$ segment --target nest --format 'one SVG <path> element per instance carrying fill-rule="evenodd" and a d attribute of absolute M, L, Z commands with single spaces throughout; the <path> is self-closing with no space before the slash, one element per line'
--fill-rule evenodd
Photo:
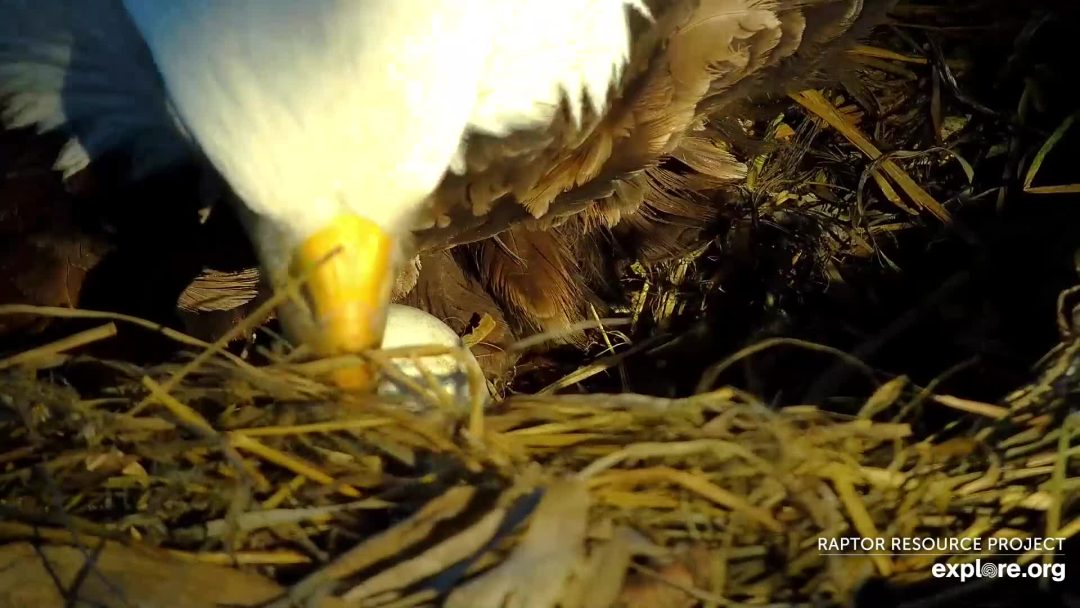
<path fill-rule="evenodd" d="M 899 376 L 880 384 L 855 415 L 840 416 L 809 405 L 773 409 L 748 393 L 727 386 L 677 400 L 630 394 L 515 396 L 488 407 L 446 409 L 434 387 L 407 386 L 428 405 L 417 415 L 377 398 L 337 396 L 314 378 L 311 364 L 281 363 L 258 368 L 211 346 L 183 362 L 150 368 L 65 354 L 63 350 L 116 332 L 112 322 L 68 340 L 3 360 L 2 472 L 4 563 L 0 580 L 12 606 L 56 605 L 73 597 L 100 605 L 252 605 L 467 606 L 753 605 L 851 602 L 860 586 L 874 576 L 910 582 L 928 578 L 938 552 L 857 551 L 858 556 L 829 554 L 821 539 L 1070 537 L 1080 531 L 1080 518 L 1062 518 L 1075 489 L 1076 419 L 1066 405 L 1080 390 L 1080 341 L 1066 342 L 1049 357 L 1038 380 L 994 405 L 939 394 Z M 952 408 L 955 420 L 934 437 L 917 438 L 907 422 L 929 408 Z M 377 362 L 418 353 L 375 353 Z M 94 378 L 97 390 L 78 386 L 77 378 Z M 1034 549 L 1018 561 L 1042 558 Z"/>
<path fill-rule="evenodd" d="M 1053 169 L 1073 120 L 1040 93 L 1039 83 L 1053 82 L 1054 55 L 1033 51 L 1030 33 L 1047 24 L 1015 7 L 994 26 L 1018 47 L 981 62 L 1005 65 L 1024 84 L 1015 113 L 979 103 L 977 44 L 891 30 L 849 53 L 861 75 L 831 89 L 807 90 L 717 124 L 751 168 L 748 182 L 728 193 L 730 230 L 719 247 L 725 260 L 748 260 L 762 288 L 739 290 L 712 243 L 677 260 L 625 266 L 621 335 L 608 323 L 592 336 L 601 356 L 561 362 L 560 376 L 530 380 L 523 372 L 515 385 L 544 388 L 494 398 L 474 368 L 468 404 L 394 372 L 394 359 L 433 354 L 432 349 L 367 353 L 364 357 L 401 385 L 404 401 L 339 394 L 320 380 L 329 368 L 356 360 L 299 363 L 297 351 L 263 351 L 259 365 L 224 345 L 253 328 L 245 322 L 213 345 L 122 314 L 0 305 L 0 315 L 76 317 L 83 331 L 0 359 L 0 606 L 416 606 L 568 608 L 675 606 L 852 605 L 877 592 L 934 583 L 933 564 L 975 560 L 1029 563 L 1057 559 L 1024 540 L 1074 537 L 1079 531 L 1076 402 L 1080 390 L 1080 345 L 1070 289 L 1058 300 L 1058 345 L 1003 396 L 972 382 L 961 391 L 941 369 L 925 370 L 949 336 L 925 334 L 899 375 L 871 357 L 877 351 L 852 341 L 796 339 L 777 330 L 692 341 L 699 318 L 723 319 L 713 326 L 776 326 L 763 310 L 784 312 L 788 330 L 822 314 L 789 305 L 844 288 L 861 309 L 891 305 L 887 298 L 862 298 L 858 273 L 902 275 L 904 242 L 942 238 L 933 228 L 972 208 L 1077 192 L 1075 175 Z M 183 352 L 166 364 L 142 365 L 120 357 L 90 356 L 85 348 L 130 330 L 174 341 Z M 904 2 L 897 14 L 943 32 L 985 13 L 985 6 L 938 6 Z M 692 391 L 657 371 L 659 335 L 696 344 L 687 360 Z M 754 391 L 732 373 L 776 353 L 808 352 L 831 361 L 825 372 L 779 358 Z M 943 551 L 933 540 L 1018 539 L 1015 552 Z M 744 243 L 750 227 L 760 240 L 763 226 L 785 236 L 766 255 Z M 818 385 L 817 398 L 792 397 L 788 385 Z M 1022 320 L 1026 329 L 1053 325 L 1049 312 Z M 890 540 L 930 540 L 918 550 L 894 550 Z M 690 397 L 664 398 L 623 390 L 632 375 L 639 390 Z M 1016 56 L 1037 57 L 1037 68 L 1024 73 Z M 859 383 L 833 382 L 836 368 Z M 276 302 L 272 298 L 250 317 L 257 320 Z"/>

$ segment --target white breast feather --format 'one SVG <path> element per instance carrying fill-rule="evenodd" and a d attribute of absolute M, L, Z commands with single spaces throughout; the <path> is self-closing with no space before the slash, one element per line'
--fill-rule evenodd
<path fill-rule="evenodd" d="M 564 94 L 577 118 L 586 102 L 600 108 L 629 55 L 628 6 L 644 12 L 639 0 L 275 0 L 169 0 L 123 0 L 146 38 L 180 116 L 206 153 L 249 207 L 283 230 L 293 245 L 347 211 L 358 213 L 401 234 L 450 166 L 468 127 L 496 135 L 550 121 Z"/>
<path fill-rule="evenodd" d="M 504 26 L 494 33 L 494 47 L 481 81 L 476 104 L 470 117 L 469 127 L 491 134 L 502 135 L 516 129 L 548 124 L 564 96 L 574 119 L 580 121 L 584 103 L 590 103 L 593 110 L 599 112 L 605 107 L 610 86 L 621 74 L 629 58 L 629 10 L 635 10 L 647 17 L 650 13 L 640 0 L 540 0 L 503 2 L 497 7 L 504 12 Z"/>

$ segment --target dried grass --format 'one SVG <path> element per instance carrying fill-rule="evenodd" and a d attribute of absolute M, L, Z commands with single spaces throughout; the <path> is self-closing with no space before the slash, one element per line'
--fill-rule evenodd
<path fill-rule="evenodd" d="M 1080 341 L 1061 347 L 1042 377 L 1001 404 L 982 404 L 930 393 L 901 377 L 881 383 L 857 416 L 840 416 L 809 405 L 774 410 L 739 390 L 721 387 L 679 400 L 628 394 L 514 396 L 481 411 L 482 425 L 465 409 L 414 414 L 376 398 L 338 395 L 310 376 L 302 364 L 277 364 L 252 371 L 220 353 L 147 369 L 72 356 L 66 365 L 109 371 L 116 379 L 95 394 L 82 394 L 32 365 L 49 358 L 30 350 L 4 371 L 4 405 L 13 416 L 2 423 L 3 542 L 29 541 L 89 548 L 104 543 L 133 551 L 164 550 L 170 559 L 224 565 L 295 583 L 280 589 L 285 603 L 329 595 L 367 606 L 423 604 L 450 593 L 450 605 L 496 606 L 523 585 L 535 584 L 536 564 L 555 569 L 526 606 L 601 605 L 574 590 L 603 578 L 612 598 L 629 602 L 662 569 L 680 563 L 689 575 L 674 589 L 705 604 L 735 605 L 846 599 L 871 575 L 909 581 L 927 578 L 935 556 L 874 554 L 840 557 L 821 554 L 818 538 L 871 537 L 1055 536 L 1076 534 L 1080 522 L 1062 511 L 1077 495 L 1075 427 L 1056 386 L 1071 381 Z M 956 432 L 917 438 L 908 423 L 919 402 L 957 408 Z M 42 351 L 53 357 L 64 350 L 51 343 Z M 564 497 L 544 508 L 546 495 Z"/>

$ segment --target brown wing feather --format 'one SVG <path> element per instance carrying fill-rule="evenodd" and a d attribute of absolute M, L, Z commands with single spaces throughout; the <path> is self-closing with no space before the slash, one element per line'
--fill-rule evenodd
<path fill-rule="evenodd" d="M 616 183 L 635 180 L 634 174 L 677 151 L 699 171 L 706 160 L 713 166 L 706 173 L 740 180 L 742 166 L 718 147 L 712 155 L 692 154 L 699 139 L 682 144 L 685 133 L 702 127 L 711 112 L 757 88 L 774 88 L 771 75 L 786 75 L 790 81 L 799 65 L 805 71 L 818 66 L 843 33 L 880 15 L 892 0 L 678 0 L 652 3 L 656 18 L 652 24 L 635 23 L 636 30 L 644 34 L 634 41 L 631 62 L 606 114 L 586 121 L 584 128 L 576 129 L 565 110 L 550 127 L 541 132 L 517 133 L 505 139 L 476 137 L 466 143 L 466 173 L 448 176 L 433 196 L 433 211 L 418 234 L 421 247 L 428 250 L 485 239 L 529 218 L 546 220 L 542 225 L 558 225 L 558 218 L 579 213 L 601 200 L 602 209 L 592 213 L 611 219 L 625 214 L 637 192 L 621 186 L 620 190 L 631 195 L 630 201 L 617 201 Z"/>
<path fill-rule="evenodd" d="M 605 116 L 594 119 L 576 133 L 564 117 L 544 135 L 519 136 L 503 143 L 482 141 L 468 173 L 448 178 L 434 197 L 445 227 L 420 232 L 420 244 L 431 249 L 480 240 L 502 232 L 502 245 L 490 238 L 474 245 L 481 279 L 520 325 L 552 330 L 583 318 L 582 298 L 592 277 L 589 272 L 572 272 L 570 251 L 582 259 L 603 258 L 606 232 L 613 229 L 648 259 L 676 255 L 694 242 L 697 230 L 713 217 L 712 192 L 746 177 L 746 167 L 728 151 L 722 131 L 708 127 L 712 115 L 731 102 L 758 91 L 778 91 L 798 75 L 812 71 L 840 48 L 843 36 L 879 19 L 893 0 L 714 0 L 653 2 L 657 19 L 636 46 L 623 88 L 613 94 L 615 101 Z M 529 153 L 525 141 L 539 146 Z"/>
<path fill-rule="evenodd" d="M 523 330 L 559 331 L 580 318 L 591 296 L 579 273 L 579 264 L 575 258 L 573 245 L 560 230 L 534 230 L 518 225 L 495 239 L 489 239 L 476 244 L 474 248 L 477 271 L 481 281 Z M 571 336 L 572 341 L 581 336 Z"/>
<path fill-rule="evenodd" d="M 886 14 L 897 0 L 801 0 L 782 2 L 780 16 L 784 37 L 775 52 L 775 60 L 769 65 L 730 87 L 714 89 L 701 104 L 698 111 L 707 115 L 720 111 L 733 102 L 751 96 L 788 93 L 811 85 L 823 76 L 822 71 L 827 67 L 829 72 L 838 72 L 849 65 L 841 52 L 869 33 L 870 29 L 886 21 Z"/>

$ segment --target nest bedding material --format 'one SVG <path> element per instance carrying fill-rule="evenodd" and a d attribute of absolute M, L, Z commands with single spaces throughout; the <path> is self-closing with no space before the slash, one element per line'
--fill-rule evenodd
<path fill-rule="evenodd" d="M 64 363 L 65 374 L 50 372 L 58 353 L 31 353 L 3 372 L 2 509 L 1 606 L 60 606 L 67 596 L 106 606 L 323 605 L 406 606 L 445 600 L 447 606 L 585 606 L 728 605 L 847 603 L 872 576 L 908 583 L 929 578 L 934 555 L 830 557 L 819 551 L 818 538 L 928 538 L 1073 536 L 1080 523 L 1067 509 L 1075 499 L 1075 418 L 1066 404 L 1076 392 L 1080 342 L 1072 340 L 1052 353 L 1039 378 L 998 405 L 970 402 L 914 385 L 902 376 L 883 381 L 855 416 L 839 416 L 808 405 L 774 410 L 743 391 L 722 387 L 681 400 L 629 394 L 514 396 L 485 411 L 438 410 L 416 415 L 375 399 L 336 399 L 296 363 L 254 368 L 218 353 L 196 368 L 177 364 L 148 368 L 75 356 Z M 956 420 L 934 437 L 916 438 L 907 422 L 926 408 L 956 408 Z M 102 389 L 79 391 L 64 380 L 81 369 L 112 378 Z"/>

